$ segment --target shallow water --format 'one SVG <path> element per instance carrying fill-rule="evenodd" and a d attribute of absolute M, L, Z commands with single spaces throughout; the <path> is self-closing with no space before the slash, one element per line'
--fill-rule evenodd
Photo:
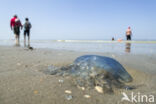
<path fill-rule="evenodd" d="M 91 52 L 110 53 L 117 53 L 121 54 L 125 53 L 138 54 L 142 54 L 151 55 L 156 53 L 156 41 L 132 41 L 128 42 L 124 41 L 123 42 L 111 41 L 93 40 L 59 40 L 32 40 L 31 43 L 32 46 L 36 48 L 45 48 L 61 50 L 79 51 L 82 52 Z M 0 40 L 0 45 L 14 45 L 14 41 L 12 40 Z M 23 41 L 21 41 L 22 46 L 23 45 Z"/>

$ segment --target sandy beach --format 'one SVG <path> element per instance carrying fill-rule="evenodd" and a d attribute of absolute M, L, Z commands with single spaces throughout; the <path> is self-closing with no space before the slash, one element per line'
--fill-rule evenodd
<path fill-rule="evenodd" d="M 132 102 L 126 101 L 121 101 L 122 96 L 123 98 L 122 91 L 129 95 L 133 92 L 137 95 L 139 91 L 140 96 L 143 95 L 152 95 L 156 98 L 156 55 L 142 55 L 124 54 L 104 53 L 84 52 L 68 51 L 64 50 L 44 49 L 36 49 L 32 50 L 32 51 L 22 47 L 6 46 L 0 46 L 0 104 L 133 104 Z M 116 89 L 114 94 L 103 94 L 99 93 L 93 89 L 91 90 L 83 90 L 79 89 L 72 84 L 70 78 L 66 78 L 61 76 L 52 75 L 48 75 L 42 72 L 47 69 L 47 67 L 51 65 L 58 66 L 64 66 L 72 63 L 74 59 L 80 56 L 87 54 L 94 54 L 98 55 L 107 56 L 114 58 L 120 62 L 132 76 L 134 80 L 133 82 L 127 84 L 137 86 L 137 88 L 133 90 Z M 66 94 L 65 91 L 70 90 L 72 94 Z M 72 96 L 71 100 L 67 99 L 68 95 Z M 144 104 L 141 102 L 137 102 L 134 104 Z M 84 95 L 89 95 L 89 98 L 85 98 Z M 156 104 L 156 100 L 155 103 L 153 102 L 152 104 Z M 150 104 L 150 102 L 147 103 Z"/>

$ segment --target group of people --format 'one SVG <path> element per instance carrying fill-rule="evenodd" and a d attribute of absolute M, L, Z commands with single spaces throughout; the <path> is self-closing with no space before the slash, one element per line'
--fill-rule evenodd
<path fill-rule="evenodd" d="M 132 32 L 130 27 L 128 27 L 128 29 L 126 31 L 126 40 L 131 40 Z M 113 42 L 115 40 L 113 36 L 112 39 Z M 118 41 L 122 41 L 122 39 L 118 39 Z"/>
<path fill-rule="evenodd" d="M 11 17 L 10 26 L 12 31 L 13 30 L 15 37 L 16 41 L 16 45 L 19 46 L 20 44 L 20 29 L 21 31 L 24 27 L 24 46 L 26 46 L 26 37 L 28 37 L 28 47 L 30 47 L 30 30 L 32 26 L 31 23 L 30 23 L 28 18 L 25 18 L 25 22 L 22 26 L 22 24 L 20 20 L 17 16 L 18 15 L 14 15 L 12 19 Z"/>
<path fill-rule="evenodd" d="M 11 31 L 12 29 L 15 35 L 16 43 L 17 46 L 21 45 L 20 44 L 20 29 L 21 31 L 24 26 L 24 46 L 26 46 L 26 35 L 28 38 L 28 47 L 30 47 L 30 30 L 32 26 L 31 23 L 30 23 L 28 18 L 25 18 L 25 22 L 23 26 L 21 22 L 19 19 L 17 16 L 18 15 L 14 15 L 13 19 L 12 17 L 10 23 Z M 126 36 L 127 40 L 131 40 L 132 32 L 130 27 L 128 27 L 128 29 L 126 31 Z M 113 36 L 112 40 L 115 40 Z"/>

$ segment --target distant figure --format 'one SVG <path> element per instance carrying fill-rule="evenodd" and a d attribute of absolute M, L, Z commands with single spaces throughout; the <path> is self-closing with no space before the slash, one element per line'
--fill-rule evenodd
<path fill-rule="evenodd" d="M 17 16 L 18 15 L 13 15 L 15 16 L 11 19 L 10 23 L 11 31 L 12 29 L 15 35 L 16 43 L 17 46 L 20 45 L 20 40 L 19 42 L 20 38 L 20 26 L 22 30 L 22 25 L 20 21 Z"/>
<path fill-rule="evenodd" d="M 121 42 L 124 40 L 120 38 L 116 41 Z"/>
<path fill-rule="evenodd" d="M 31 23 L 30 23 L 28 18 L 25 19 L 24 30 L 24 46 L 26 46 L 26 34 L 28 37 L 28 47 L 30 47 L 30 30 L 32 26 Z"/>
<path fill-rule="evenodd" d="M 112 41 L 114 41 L 114 37 L 112 37 Z"/>
<path fill-rule="evenodd" d="M 127 40 L 131 40 L 132 32 L 130 27 L 129 26 L 126 32 L 126 34 Z"/>

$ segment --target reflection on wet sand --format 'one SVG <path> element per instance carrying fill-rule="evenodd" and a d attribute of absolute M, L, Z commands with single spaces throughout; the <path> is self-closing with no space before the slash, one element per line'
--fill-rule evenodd
<path fill-rule="evenodd" d="M 131 51 L 131 43 L 126 43 L 125 47 L 125 51 L 126 53 L 130 53 Z"/>

